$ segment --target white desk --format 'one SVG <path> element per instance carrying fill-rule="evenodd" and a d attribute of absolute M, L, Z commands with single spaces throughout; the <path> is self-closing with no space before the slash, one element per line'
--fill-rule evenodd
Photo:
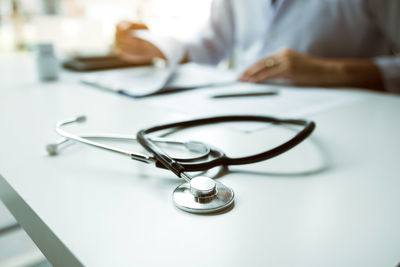
<path fill-rule="evenodd" d="M 78 114 L 87 114 L 89 121 L 73 130 L 132 133 L 141 128 L 162 122 L 183 119 L 185 115 L 166 112 L 146 105 L 146 101 L 138 101 L 89 88 L 75 83 L 73 75 L 64 74 L 60 82 L 44 84 L 35 83 L 32 61 L 24 57 L 13 59 L 1 58 L 0 121 L 1 128 L 0 149 L 0 197 L 42 251 L 55 266 L 189 266 L 364 266 L 395 266 L 400 260 L 400 163 L 400 125 L 397 120 L 400 113 L 400 97 L 353 91 L 348 94 L 363 94 L 363 100 L 310 117 L 317 122 L 317 128 L 311 139 L 284 155 L 263 163 L 241 167 L 219 179 L 236 191 L 235 208 L 223 214 L 204 216 L 189 214 L 176 209 L 171 200 L 171 192 L 181 181 L 168 172 L 81 145 L 71 146 L 56 157 L 45 156 L 44 145 L 58 138 L 53 129 L 55 121 Z M 243 143 L 233 140 L 241 134 L 226 127 L 220 127 L 217 135 L 205 128 L 198 131 L 194 135 L 236 151 L 245 150 L 247 145 L 272 144 L 284 131 L 267 129 L 254 133 Z M 324 165 L 321 158 L 327 159 L 330 164 Z"/>

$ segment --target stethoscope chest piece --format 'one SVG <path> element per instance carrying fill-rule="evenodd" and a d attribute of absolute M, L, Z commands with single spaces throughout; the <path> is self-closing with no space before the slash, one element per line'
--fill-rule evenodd
<path fill-rule="evenodd" d="M 176 188 L 173 193 L 173 199 L 174 203 L 178 208 L 191 213 L 212 213 L 223 210 L 231 206 L 234 201 L 234 193 L 232 189 L 219 182 L 207 177 L 200 176 L 194 178 L 188 183 L 183 183 Z"/>

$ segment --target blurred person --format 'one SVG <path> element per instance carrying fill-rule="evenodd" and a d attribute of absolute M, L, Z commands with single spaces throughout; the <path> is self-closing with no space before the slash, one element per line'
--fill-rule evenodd
<path fill-rule="evenodd" d="M 123 59 L 137 63 L 150 63 L 153 58 L 158 57 L 171 61 L 178 60 L 182 62 L 191 61 L 203 64 L 217 64 L 231 55 L 234 48 L 238 49 L 237 67 L 243 70 L 243 74 L 239 77 L 240 81 L 259 83 L 271 82 L 277 79 L 284 79 L 293 85 L 306 86 L 341 87 L 356 87 L 400 93 L 400 58 L 394 54 L 400 51 L 400 0 L 395 0 L 213 0 L 211 14 L 207 24 L 194 40 L 183 44 L 171 39 L 151 35 L 137 36 L 132 35 L 132 30 L 148 30 L 145 25 L 126 22 L 121 22 L 117 27 L 115 51 Z"/>

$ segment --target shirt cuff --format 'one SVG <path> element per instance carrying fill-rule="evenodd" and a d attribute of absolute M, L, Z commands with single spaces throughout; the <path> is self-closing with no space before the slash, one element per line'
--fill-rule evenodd
<path fill-rule="evenodd" d="M 169 36 L 163 36 L 154 34 L 147 30 L 135 30 L 131 32 L 133 36 L 140 38 L 149 42 L 156 46 L 163 54 L 167 60 L 168 66 L 174 66 L 178 64 L 183 60 L 185 52 L 185 48 L 183 44 L 174 38 Z"/>
<path fill-rule="evenodd" d="M 375 58 L 373 62 L 377 65 L 381 72 L 383 78 L 385 89 L 390 92 L 400 94 L 400 57 L 392 56 L 386 56 L 388 57 L 383 57 Z"/>

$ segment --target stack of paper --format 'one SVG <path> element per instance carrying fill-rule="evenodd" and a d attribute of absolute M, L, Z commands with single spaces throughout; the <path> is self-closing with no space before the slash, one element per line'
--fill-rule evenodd
<path fill-rule="evenodd" d="M 90 74 L 84 76 L 81 81 L 87 84 L 119 93 L 134 97 L 142 97 L 156 94 L 172 90 L 181 90 L 207 86 L 218 85 L 235 82 L 237 76 L 235 72 L 192 63 L 163 68 L 155 67 L 138 67 L 132 68 L 98 72 Z"/>

